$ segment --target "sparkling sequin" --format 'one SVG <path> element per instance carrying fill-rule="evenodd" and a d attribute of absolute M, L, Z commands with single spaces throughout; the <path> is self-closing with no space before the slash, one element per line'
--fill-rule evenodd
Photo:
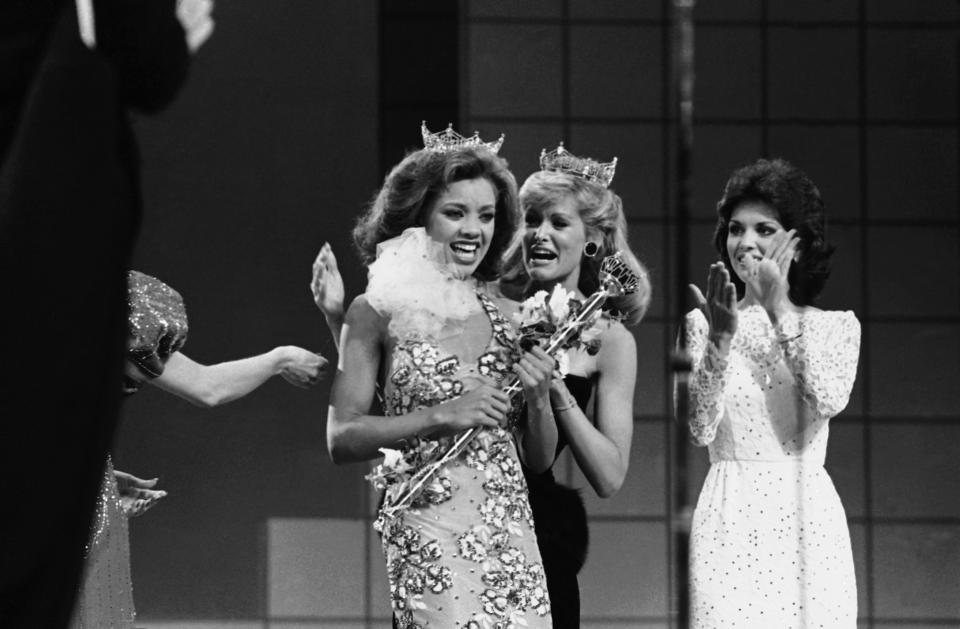
<path fill-rule="evenodd" d="M 742 627 L 798 629 L 855 629 L 857 596 L 849 534 L 845 514 L 833 485 L 823 467 L 830 419 L 843 409 L 851 392 L 858 362 L 860 326 L 851 312 L 807 311 L 786 317 L 775 330 L 763 309 L 753 306 L 740 311 L 738 326 L 727 358 L 721 358 L 707 342 L 707 322 L 698 310 L 687 317 L 688 345 L 695 365 L 691 380 L 691 436 L 696 443 L 709 446 L 711 465 L 695 511 L 691 536 L 691 579 L 692 627 L 699 629 Z"/>
<path fill-rule="evenodd" d="M 134 625 L 135 613 L 132 592 L 129 551 L 129 539 L 127 517 L 123 514 L 112 463 L 108 457 L 102 479 L 95 517 L 86 551 L 84 573 L 74 612 L 70 624 L 70 629 L 131 629 Z"/>
<path fill-rule="evenodd" d="M 188 330 L 187 316 L 183 300 L 179 293 L 161 281 L 151 276 L 132 270 L 128 272 L 128 338 L 127 357 L 139 370 L 145 378 L 154 378 L 160 375 L 169 356 L 179 350 L 186 341 Z M 129 393 L 135 392 L 141 383 L 127 376 L 124 380 L 124 392 Z"/>
<path fill-rule="evenodd" d="M 398 626 L 408 629 L 432 627 L 461 627 L 546 629 L 551 627 L 550 608 L 524 479 L 511 433 L 501 428 L 484 430 L 458 458 L 445 467 L 411 508 L 393 518 L 379 518 L 394 613 Z M 500 383 L 511 371 L 516 340 L 511 327 L 490 299 L 477 292 L 484 311 L 466 325 L 491 327 L 490 341 L 474 365 L 465 365 L 439 345 L 421 340 L 399 341 L 394 346 L 387 388 L 388 413 L 401 414 L 454 399 L 467 391 L 466 382 Z M 433 452 L 429 440 L 414 440 L 408 447 L 423 453 Z M 445 448 L 450 438 L 437 441 L 437 448 Z"/>

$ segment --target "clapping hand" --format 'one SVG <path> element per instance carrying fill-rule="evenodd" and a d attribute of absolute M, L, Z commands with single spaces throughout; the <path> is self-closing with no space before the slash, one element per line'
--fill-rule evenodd
<path fill-rule="evenodd" d="M 166 491 L 153 489 L 159 480 L 155 478 L 148 480 L 142 479 L 115 469 L 114 474 L 120 498 L 122 511 L 128 517 L 135 517 L 141 515 L 151 508 L 161 499 L 167 495 Z"/>
<path fill-rule="evenodd" d="M 732 282 L 728 270 L 723 262 L 715 262 L 709 269 L 706 297 L 695 284 L 689 285 L 697 307 L 702 311 L 708 323 L 710 339 L 719 347 L 727 344 L 736 332 L 738 321 L 737 299 L 736 288 Z"/>
<path fill-rule="evenodd" d="M 339 271 L 336 258 L 329 243 L 324 243 L 313 264 L 313 271 L 311 283 L 311 289 L 316 305 L 328 319 L 339 320 L 343 319 L 345 294 L 343 279 Z"/>
<path fill-rule="evenodd" d="M 748 256 L 746 259 L 751 266 L 743 279 L 766 311 L 774 316 L 781 313 L 789 304 L 789 288 L 788 275 L 791 263 L 794 259 L 800 239 L 796 235 L 796 229 L 780 231 L 773 235 L 760 260 L 754 260 Z"/>

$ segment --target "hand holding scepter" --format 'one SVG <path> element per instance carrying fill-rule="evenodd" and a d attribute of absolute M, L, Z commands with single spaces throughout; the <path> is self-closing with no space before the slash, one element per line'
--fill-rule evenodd
<path fill-rule="evenodd" d="M 566 322 L 552 335 L 544 348 L 549 355 L 554 356 L 559 350 L 569 347 L 576 341 L 587 326 L 593 322 L 595 313 L 599 310 L 608 298 L 636 292 L 639 284 L 639 277 L 623 262 L 619 253 L 604 258 L 600 271 L 600 288 L 590 296 L 572 319 Z M 386 499 L 383 508 L 383 515 L 389 518 L 399 511 L 408 507 L 422 492 L 442 467 L 462 453 L 467 446 L 481 431 L 483 427 L 475 427 L 461 434 L 447 450 L 435 460 L 423 467 L 401 485 L 401 491 L 392 499 Z M 518 379 L 514 378 L 503 390 L 512 399 L 523 389 Z"/>

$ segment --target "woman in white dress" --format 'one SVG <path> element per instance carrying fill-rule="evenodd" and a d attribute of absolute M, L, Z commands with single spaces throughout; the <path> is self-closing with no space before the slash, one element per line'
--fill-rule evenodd
<path fill-rule="evenodd" d="M 806 175 L 786 161 L 761 159 L 732 173 L 719 204 L 715 244 L 722 260 L 711 266 L 705 295 L 691 285 L 698 307 L 686 317 L 686 341 L 693 363 L 689 395 L 689 429 L 694 444 L 709 447 L 711 465 L 697 504 L 691 532 L 691 626 L 702 629 L 741 628 L 856 628 L 856 584 L 846 515 L 824 465 L 830 419 L 845 408 L 856 376 L 861 326 L 851 311 L 823 311 L 812 305 L 829 274 L 829 259 L 834 248 L 825 241 L 825 213 L 819 191 Z"/>

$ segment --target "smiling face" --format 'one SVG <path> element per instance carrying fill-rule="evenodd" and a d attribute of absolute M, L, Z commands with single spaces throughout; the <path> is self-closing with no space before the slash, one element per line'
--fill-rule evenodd
<path fill-rule="evenodd" d="M 494 233 L 496 209 L 496 194 L 493 186 L 485 177 L 453 182 L 440 194 L 428 210 L 424 224 L 427 234 L 435 241 L 443 245 L 446 257 L 462 278 L 473 274 L 489 249 Z"/>
<path fill-rule="evenodd" d="M 522 242 L 524 261 L 527 271 L 533 281 L 539 284 L 560 282 L 567 289 L 573 291 L 577 289 L 583 252 L 588 236 L 586 227 L 580 216 L 574 197 L 565 197 L 559 202 L 543 208 L 530 207 L 525 210 L 525 230 Z"/>
<path fill-rule="evenodd" d="M 750 271 L 763 256 L 773 236 L 784 229 L 779 220 L 779 214 L 771 206 L 759 201 L 746 201 L 735 208 L 731 214 L 728 229 L 726 244 L 727 253 L 734 271 L 741 280 L 745 281 Z"/>

